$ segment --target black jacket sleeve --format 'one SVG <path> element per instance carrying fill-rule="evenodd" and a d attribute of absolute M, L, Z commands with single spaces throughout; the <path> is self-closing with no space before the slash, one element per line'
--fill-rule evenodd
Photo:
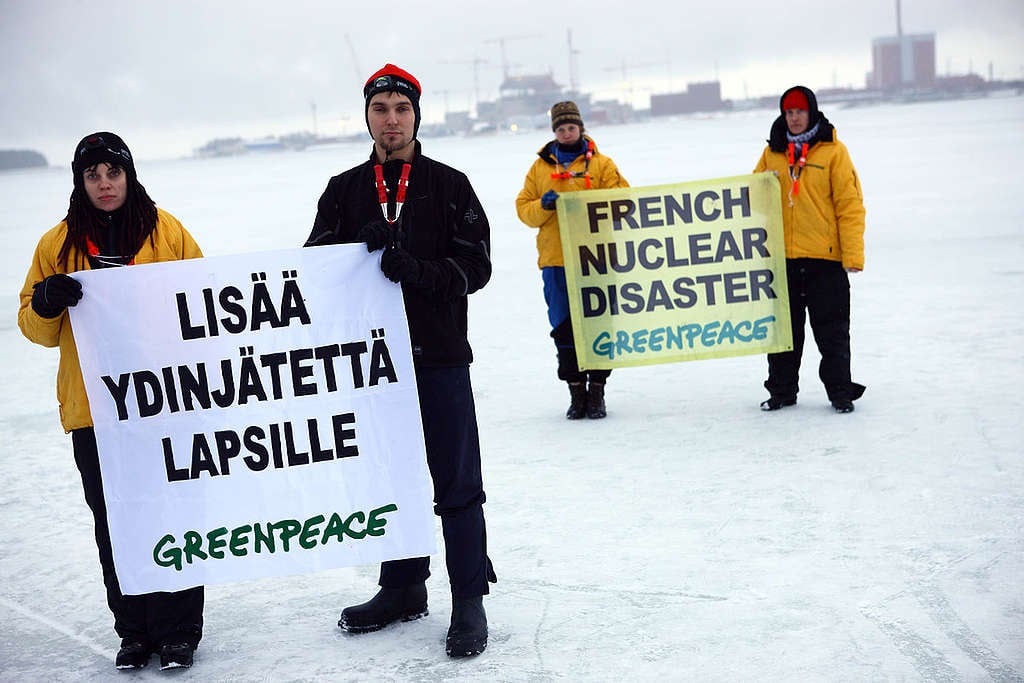
<path fill-rule="evenodd" d="M 305 247 L 331 244 L 338 244 L 343 242 L 341 228 L 341 214 L 336 197 L 336 179 L 332 179 L 318 201 L 317 211 L 312 230 L 304 245 Z"/>
<path fill-rule="evenodd" d="M 446 204 L 445 218 L 448 238 L 444 258 L 423 261 L 422 284 L 448 299 L 463 297 L 480 289 L 490 280 L 491 271 L 489 223 L 482 207 L 467 178 L 461 176 L 457 189 Z"/>

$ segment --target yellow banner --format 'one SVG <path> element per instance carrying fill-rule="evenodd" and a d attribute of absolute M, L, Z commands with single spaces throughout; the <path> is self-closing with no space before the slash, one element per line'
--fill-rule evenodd
<path fill-rule="evenodd" d="M 581 369 L 605 369 L 792 350 L 779 181 L 771 172 L 733 177 L 656 186 L 561 193 L 557 205 L 575 343 Z"/>

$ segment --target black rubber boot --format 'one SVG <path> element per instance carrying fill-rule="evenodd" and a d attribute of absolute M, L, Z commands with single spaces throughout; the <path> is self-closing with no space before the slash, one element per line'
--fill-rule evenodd
<path fill-rule="evenodd" d="M 854 405 L 852 401 L 845 399 L 831 401 L 836 412 L 841 414 L 854 412 Z"/>
<path fill-rule="evenodd" d="M 446 653 L 453 658 L 461 658 L 474 656 L 481 653 L 487 648 L 488 632 L 486 615 L 482 602 L 482 596 L 466 598 L 453 598 L 453 608 L 451 622 L 446 639 Z"/>
<path fill-rule="evenodd" d="M 605 387 L 604 383 L 600 383 L 590 382 L 587 396 L 587 405 L 586 416 L 590 419 L 600 419 L 606 417 L 607 413 L 604 397 L 604 391 Z"/>
<path fill-rule="evenodd" d="M 121 646 L 115 657 L 115 667 L 120 670 L 141 669 L 146 667 L 153 651 L 152 646 L 140 640 L 132 638 L 123 638 L 121 644 Z"/>
<path fill-rule="evenodd" d="M 346 608 L 342 611 L 338 624 L 340 628 L 351 633 L 365 633 L 379 630 L 396 621 L 412 621 L 428 615 L 427 602 L 427 593 L 425 583 L 420 583 L 400 588 L 381 588 L 372 599 L 364 603 Z"/>
<path fill-rule="evenodd" d="M 577 383 L 568 383 L 571 398 L 571 402 L 566 414 L 567 419 L 574 420 L 580 419 L 586 416 L 587 412 L 587 389 L 584 383 L 581 382 Z"/>
<path fill-rule="evenodd" d="M 772 396 L 760 404 L 761 411 L 775 411 L 785 407 L 794 406 L 797 402 L 796 397 Z"/>
<path fill-rule="evenodd" d="M 189 642 L 182 641 L 161 645 L 159 650 L 160 660 L 160 671 L 178 668 L 190 668 L 193 663 L 195 645 Z"/>

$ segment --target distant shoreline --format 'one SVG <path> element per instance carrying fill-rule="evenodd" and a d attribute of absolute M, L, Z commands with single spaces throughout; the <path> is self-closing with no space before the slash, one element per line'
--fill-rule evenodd
<path fill-rule="evenodd" d="M 48 167 L 47 159 L 39 152 L 32 150 L 0 150 L 0 171 L 5 170 L 16 170 L 23 169 Z"/>

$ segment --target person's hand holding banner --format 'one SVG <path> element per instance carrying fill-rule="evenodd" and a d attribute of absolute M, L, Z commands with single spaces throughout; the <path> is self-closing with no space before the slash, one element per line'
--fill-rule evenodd
<path fill-rule="evenodd" d="M 392 227 L 382 220 L 378 219 L 371 222 L 363 226 L 359 231 L 357 235 L 358 240 L 366 243 L 366 247 L 368 252 L 376 251 L 386 247 L 392 238 Z"/>
<path fill-rule="evenodd" d="M 553 190 L 548 190 L 541 198 L 541 205 L 544 210 L 553 211 L 556 209 L 556 204 L 559 194 Z"/>
<path fill-rule="evenodd" d="M 423 269 L 420 260 L 403 248 L 390 248 L 385 251 L 381 258 L 381 270 L 388 279 L 395 283 L 403 283 L 413 285 L 419 285 Z"/>
<path fill-rule="evenodd" d="M 31 301 L 32 308 L 38 315 L 44 318 L 54 318 L 60 315 L 67 307 L 76 305 L 82 297 L 82 286 L 78 281 L 66 274 L 58 273 L 45 278 L 35 285 Z"/>

